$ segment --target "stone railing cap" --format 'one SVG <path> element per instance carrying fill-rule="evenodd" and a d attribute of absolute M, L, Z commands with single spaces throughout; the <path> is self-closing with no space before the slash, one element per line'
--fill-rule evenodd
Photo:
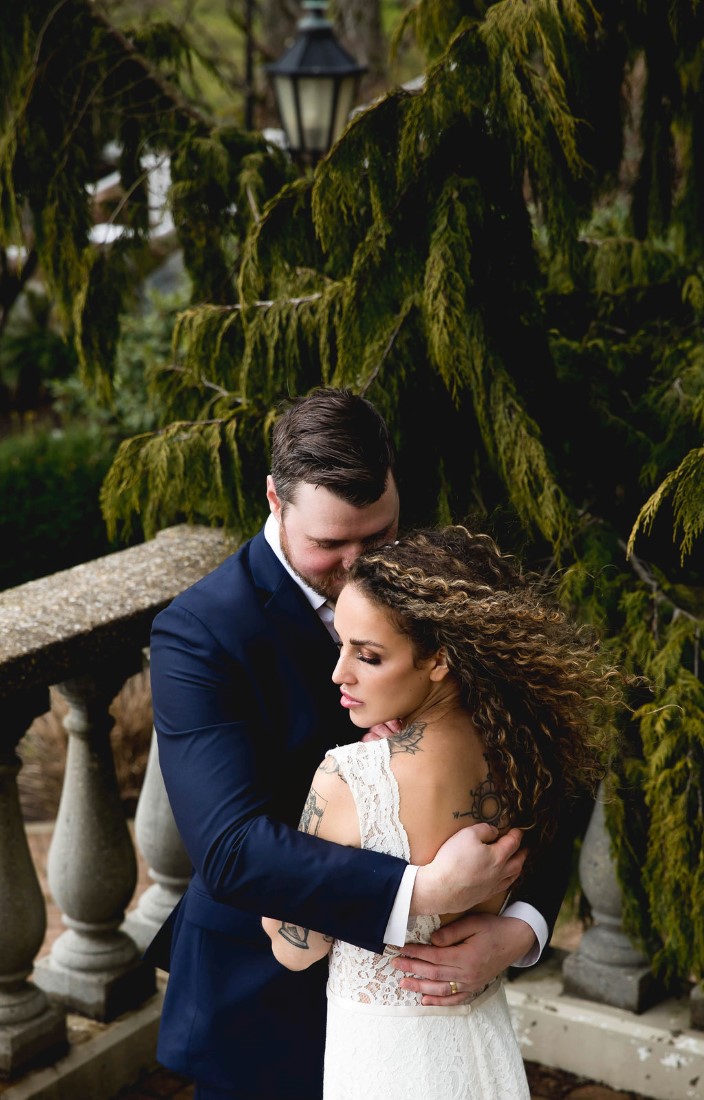
<path fill-rule="evenodd" d="M 91 668 L 123 649 L 147 646 L 152 617 L 183 590 L 218 566 L 238 545 L 237 539 L 221 530 L 183 524 L 163 530 L 153 540 L 4 591 L 0 593 L 0 698 L 24 688 L 61 682 L 62 678 Z"/>

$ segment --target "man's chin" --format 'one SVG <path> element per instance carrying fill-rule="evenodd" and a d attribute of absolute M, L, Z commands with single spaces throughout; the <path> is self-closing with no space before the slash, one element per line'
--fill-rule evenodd
<path fill-rule="evenodd" d="M 317 592 L 327 600 L 336 601 L 340 594 L 345 584 L 345 579 L 340 579 L 330 580 L 330 578 L 317 577 L 308 579 L 307 583 Z"/>

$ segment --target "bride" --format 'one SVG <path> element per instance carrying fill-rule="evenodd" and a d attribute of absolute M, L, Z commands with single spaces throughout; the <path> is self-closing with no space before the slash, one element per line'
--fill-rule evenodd
<path fill-rule="evenodd" d="M 430 862 L 440 846 L 466 824 L 483 823 L 488 842 L 514 825 L 524 829 L 524 843 L 532 852 L 553 834 L 563 801 L 597 785 L 603 741 L 600 704 L 614 701 L 613 671 L 599 664 L 594 645 L 491 539 L 458 526 L 412 534 L 392 545 L 364 552 L 354 565 L 334 611 L 341 653 L 332 678 L 341 688 L 340 702 L 360 730 L 400 717 L 400 730 L 387 739 L 365 740 L 329 751 L 315 776 L 299 828 L 334 842 L 391 853 L 419 865 Z M 394 965 L 405 945 L 389 946 L 381 956 L 310 930 L 264 917 L 275 956 L 287 968 L 301 970 L 329 954 L 328 1007 L 323 1100 L 528 1100 L 530 1095 L 500 976 L 483 989 L 469 990 L 448 982 L 455 1006 L 427 1005 Z M 428 943 L 434 930 L 460 913 L 410 919 L 406 943 Z M 508 898 L 501 893 L 478 908 L 499 914 Z"/>

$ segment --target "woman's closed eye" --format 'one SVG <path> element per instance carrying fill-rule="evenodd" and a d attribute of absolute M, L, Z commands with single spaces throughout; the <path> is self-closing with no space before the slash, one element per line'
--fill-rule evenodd
<path fill-rule="evenodd" d="M 375 655 L 366 655 L 361 652 L 357 653 L 357 659 L 361 661 L 370 665 L 376 665 L 380 664 L 380 658 Z"/>
<path fill-rule="evenodd" d="M 355 658 L 370 665 L 379 665 L 381 660 L 380 657 L 374 654 L 368 655 L 362 651 L 358 651 Z M 342 642 L 338 640 L 335 644 L 341 656 L 343 646 Z"/>

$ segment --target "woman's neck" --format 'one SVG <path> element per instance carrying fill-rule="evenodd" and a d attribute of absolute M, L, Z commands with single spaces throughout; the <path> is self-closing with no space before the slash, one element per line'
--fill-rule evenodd
<path fill-rule="evenodd" d="M 450 716 L 466 713 L 461 702 L 459 688 L 452 682 L 444 681 L 432 689 L 422 704 L 408 715 L 401 719 L 401 732 L 407 731 L 421 723 L 427 731 L 442 723 L 446 723 Z"/>

